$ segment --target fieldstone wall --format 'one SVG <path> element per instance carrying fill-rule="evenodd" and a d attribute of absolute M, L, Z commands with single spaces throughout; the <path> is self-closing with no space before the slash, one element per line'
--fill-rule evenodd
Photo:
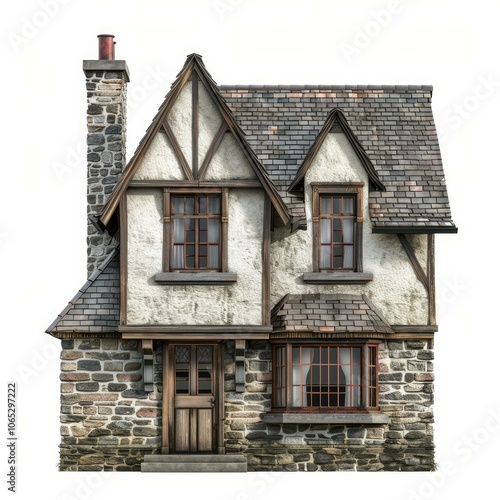
<path fill-rule="evenodd" d="M 227 454 L 246 454 L 249 471 L 376 471 L 380 470 L 421 471 L 434 470 L 433 419 L 433 354 L 430 342 L 419 340 L 383 341 L 379 347 L 380 410 L 390 416 L 389 424 L 270 424 L 262 421 L 262 415 L 271 409 L 271 366 L 272 354 L 271 345 L 265 341 L 247 341 L 245 361 L 245 392 L 235 393 L 235 372 L 234 341 L 224 342 L 224 363 L 225 445 Z M 162 347 L 160 342 L 155 343 L 154 362 L 155 383 L 153 393 L 143 391 L 143 353 L 138 342 L 115 339 L 76 339 L 62 341 L 61 364 L 61 443 L 60 470 L 139 471 L 144 454 L 161 453 Z"/>
<path fill-rule="evenodd" d="M 96 216 L 101 210 L 123 171 L 126 159 L 126 76 L 123 71 L 94 71 L 86 70 L 87 103 L 87 159 L 88 163 L 87 208 L 88 216 Z M 88 248 L 88 275 L 90 276 L 93 272 L 118 243 L 107 234 L 100 233 L 89 221 L 87 238 Z"/>
<path fill-rule="evenodd" d="M 380 343 L 379 352 L 380 410 L 390 416 L 390 424 L 350 425 L 322 424 L 270 424 L 262 422 L 262 413 L 271 410 L 271 345 L 266 342 L 247 342 L 246 359 L 246 388 L 244 393 L 234 393 L 234 360 L 232 343 L 227 343 L 225 358 L 225 402 L 226 416 L 225 425 L 226 453 L 246 453 L 250 471 L 322 471 L 345 470 L 372 471 L 382 470 L 423 471 L 434 470 L 433 421 L 432 405 L 433 383 L 433 353 L 426 341 L 392 341 Z"/>
<path fill-rule="evenodd" d="M 62 341 L 61 362 L 61 425 L 60 470 L 105 470 L 139 470 L 143 455 L 157 452 L 161 446 L 161 380 L 162 358 L 161 345 L 157 346 L 154 354 L 155 390 L 147 394 L 143 389 L 143 353 L 137 341 L 127 341 L 116 339 L 76 339 Z"/>

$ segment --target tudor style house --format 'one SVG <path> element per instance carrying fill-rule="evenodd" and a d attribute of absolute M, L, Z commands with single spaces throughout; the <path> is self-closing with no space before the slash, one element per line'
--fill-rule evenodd
<path fill-rule="evenodd" d="M 434 470 L 433 428 L 433 339 L 436 332 L 434 262 L 435 234 L 457 232 L 451 216 L 431 104 L 431 86 L 255 86 L 220 86 L 215 83 L 198 54 L 190 54 L 134 154 L 125 162 L 127 64 L 114 58 L 113 36 L 100 35 L 98 60 L 83 61 L 88 97 L 88 280 L 46 331 L 61 341 L 61 470 L 232 471 Z"/>

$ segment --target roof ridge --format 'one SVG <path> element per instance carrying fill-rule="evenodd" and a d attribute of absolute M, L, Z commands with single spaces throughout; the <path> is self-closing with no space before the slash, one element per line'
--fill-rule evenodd
<path fill-rule="evenodd" d="M 315 85 L 307 84 L 302 85 L 300 84 L 281 84 L 259 85 L 255 84 L 243 85 L 238 84 L 232 85 L 228 84 L 218 85 L 220 90 L 256 90 L 260 89 L 265 90 L 336 90 L 387 90 L 410 91 L 420 90 L 433 92 L 433 84 L 422 84 L 418 85 L 410 84 L 395 84 L 391 85 L 385 84 L 322 84 Z"/>

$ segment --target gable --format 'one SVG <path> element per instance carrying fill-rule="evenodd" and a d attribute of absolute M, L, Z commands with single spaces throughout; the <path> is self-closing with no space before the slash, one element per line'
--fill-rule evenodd
<path fill-rule="evenodd" d="M 363 182 L 367 182 L 368 178 L 367 173 L 354 149 L 346 136 L 341 130 L 337 132 L 329 132 L 325 137 L 317 153 L 308 170 L 306 177 L 307 183 L 314 182 L 338 182 L 342 183 Z"/>
<path fill-rule="evenodd" d="M 206 178 L 211 181 L 241 179 L 257 180 L 265 190 L 279 219 L 284 224 L 289 224 L 291 217 L 289 211 L 259 160 L 249 145 L 242 131 L 222 97 L 215 83 L 204 67 L 200 56 L 192 54 L 188 59 L 140 144 L 121 178 L 100 214 L 98 225 L 105 227 L 113 227 L 119 202 L 129 183 L 134 180 L 185 180 L 193 182 L 193 187 Z M 168 141 L 157 138 L 164 132 Z M 215 160 L 214 167 L 210 164 Z"/>
<path fill-rule="evenodd" d="M 345 117 L 339 108 L 335 108 L 328 116 L 322 129 L 319 133 L 304 160 L 289 188 L 289 192 L 301 192 L 304 188 L 304 178 L 308 170 L 317 157 L 321 150 L 320 160 L 324 158 L 325 150 L 328 151 L 335 149 L 333 161 L 329 159 L 326 161 L 331 161 L 330 168 L 339 168 L 341 165 L 352 164 L 352 161 L 347 161 L 346 154 L 347 149 L 353 153 L 352 159 L 357 158 L 358 162 L 364 169 L 369 179 L 372 189 L 386 190 L 380 179 L 371 161 L 349 126 Z M 349 144 L 351 148 L 344 148 L 344 152 L 339 148 L 324 147 L 326 142 L 327 147 L 335 143 L 334 135 L 342 134 L 344 138 L 343 142 Z M 343 162 L 336 162 L 334 161 L 342 158 Z"/>

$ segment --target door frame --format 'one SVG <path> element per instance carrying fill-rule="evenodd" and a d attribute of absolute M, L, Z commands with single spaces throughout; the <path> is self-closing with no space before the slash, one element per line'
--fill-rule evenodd
<path fill-rule="evenodd" d="M 213 371 L 214 381 L 214 397 L 216 398 L 214 410 L 214 422 L 215 428 L 214 447 L 214 452 L 218 454 L 225 454 L 224 439 L 224 378 L 223 361 L 221 341 L 194 341 L 190 340 L 182 341 L 177 341 L 165 342 L 163 346 L 163 390 L 162 413 L 162 454 L 173 454 L 174 439 L 175 409 L 174 401 L 175 395 L 175 372 L 174 347 L 177 345 L 212 345 L 214 350 L 213 361 L 214 367 Z"/>

